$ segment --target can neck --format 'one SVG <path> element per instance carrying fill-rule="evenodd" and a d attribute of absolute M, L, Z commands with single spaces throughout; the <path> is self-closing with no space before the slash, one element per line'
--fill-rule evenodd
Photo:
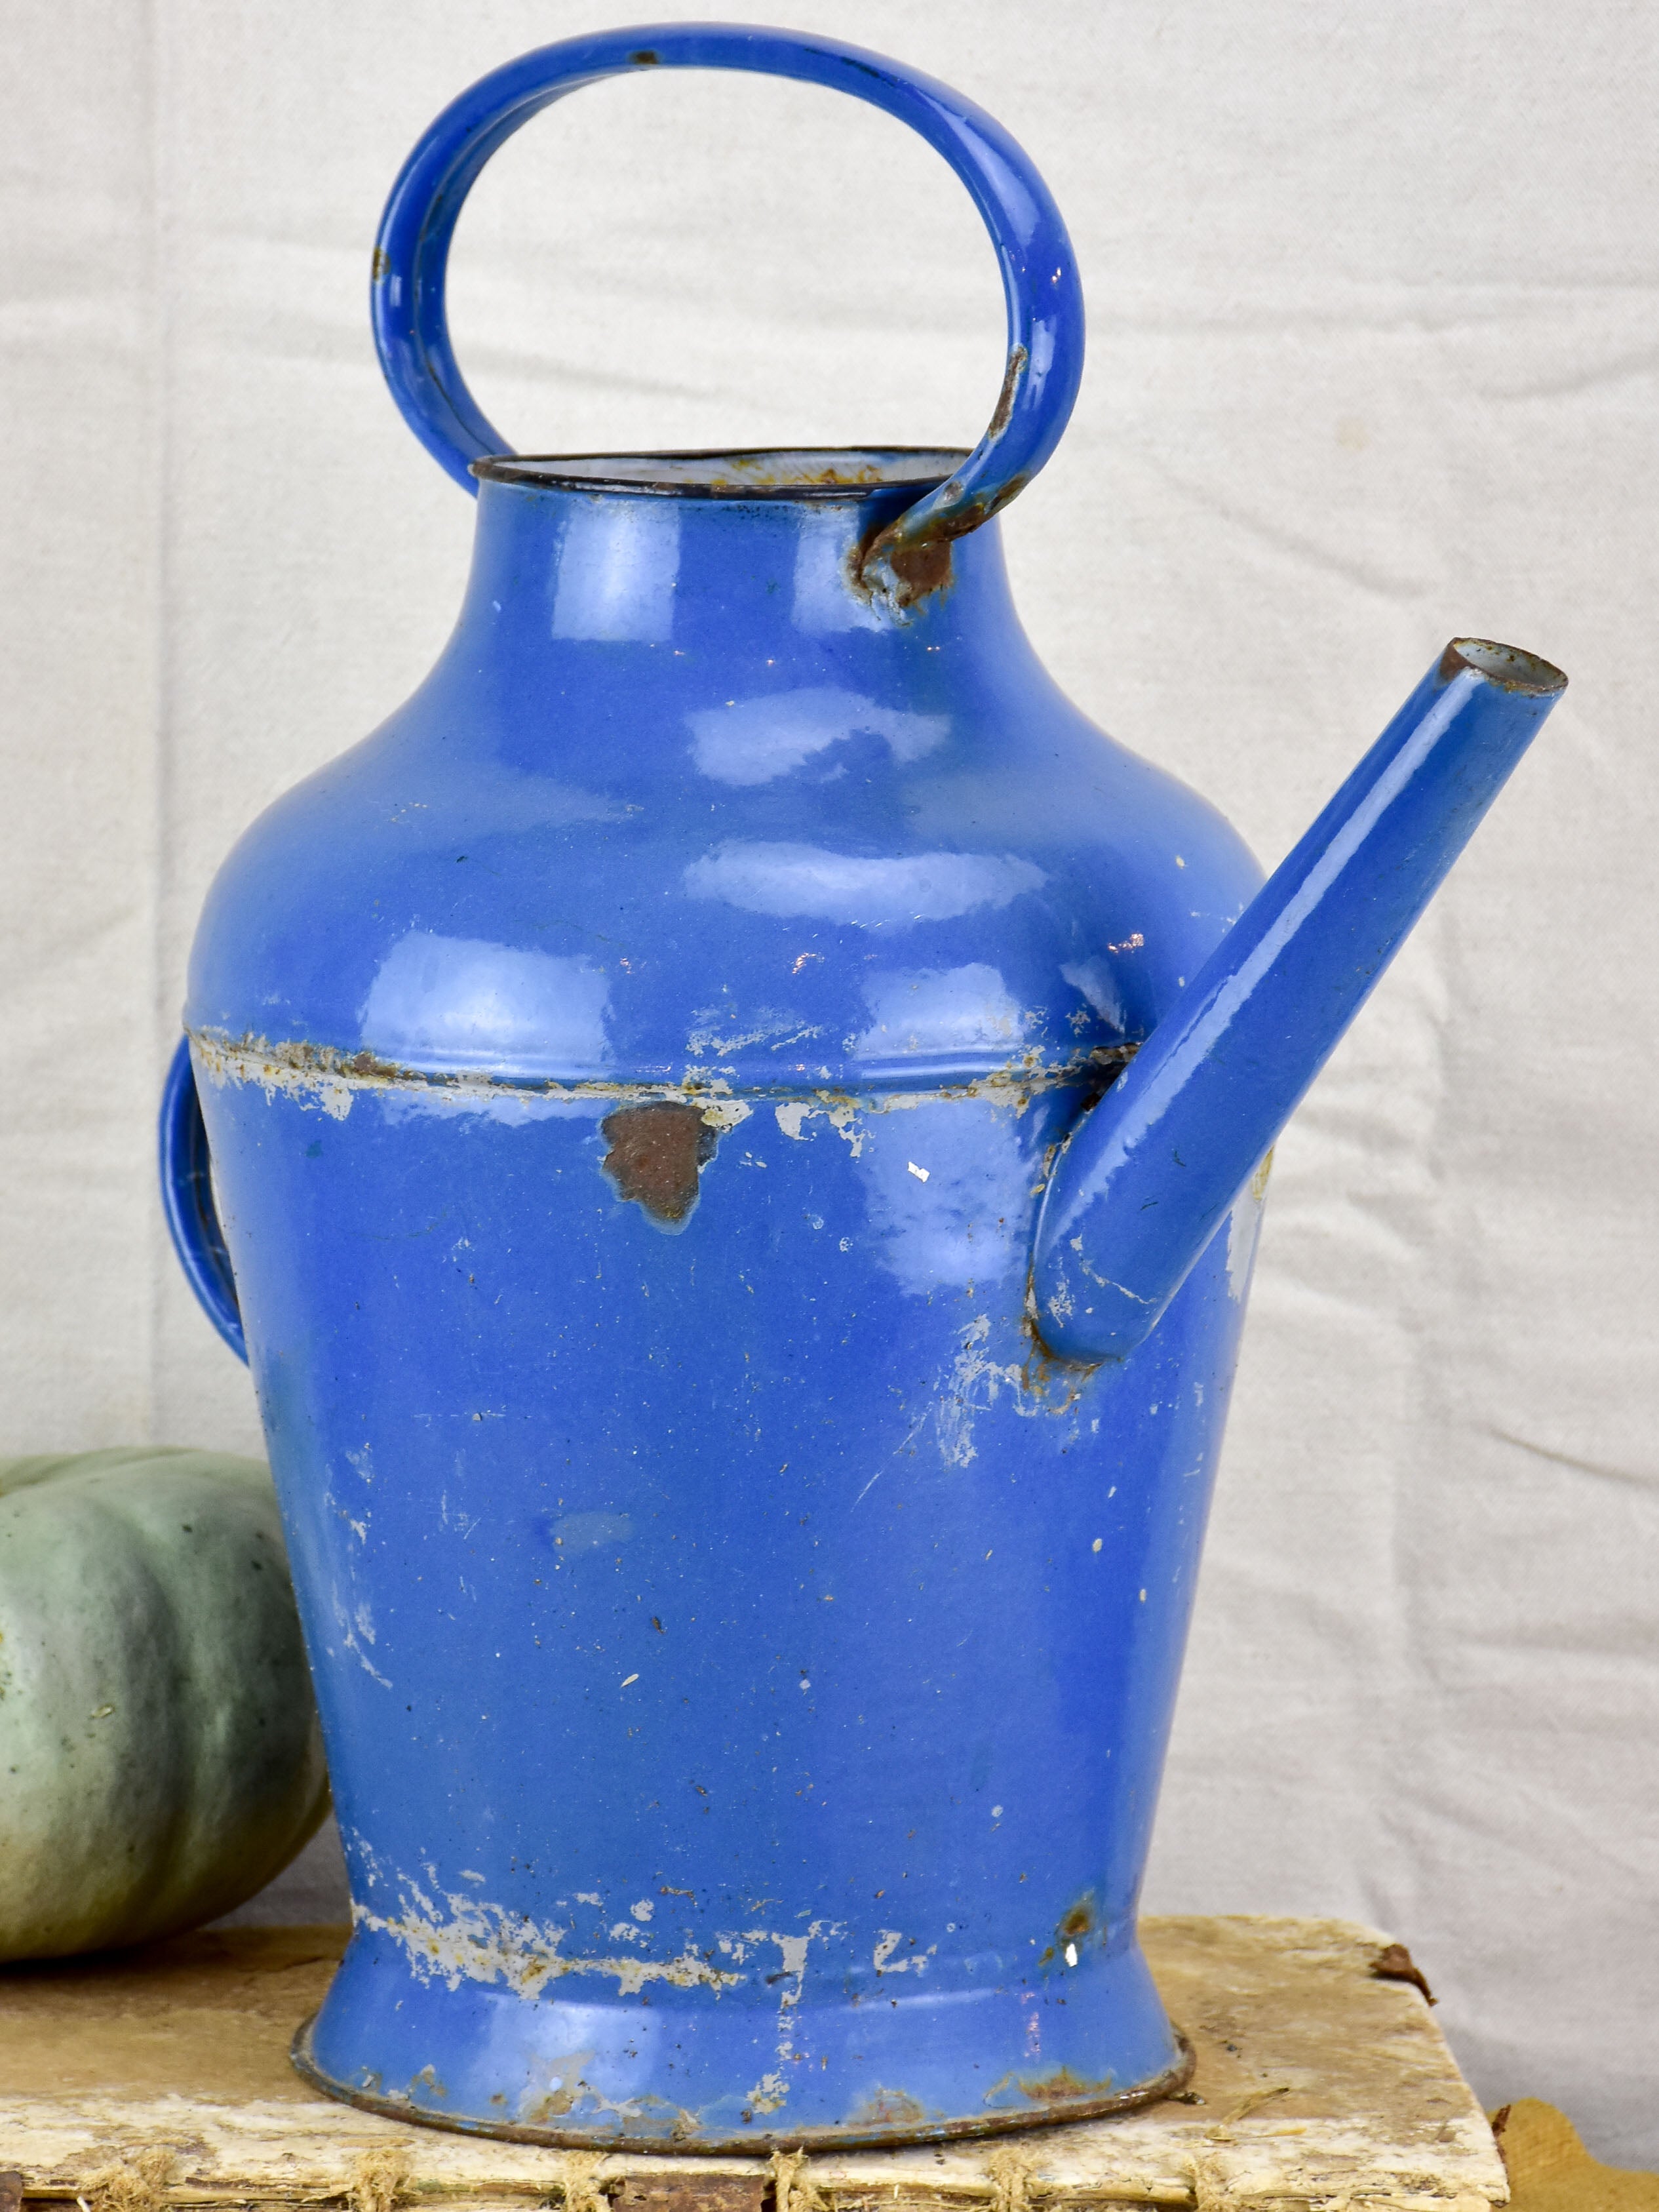
<path fill-rule="evenodd" d="M 899 614 L 859 584 L 859 553 L 915 495 L 884 488 L 860 500 L 696 497 L 489 482 L 482 483 L 472 570 L 452 651 L 502 650 L 538 662 L 598 650 L 623 663 L 631 653 L 700 660 L 715 655 L 785 667 L 845 647 L 858 661 L 938 654 L 947 643 L 974 656 L 1018 633 L 995 522 L 939 550 L 936 582 Z"/>

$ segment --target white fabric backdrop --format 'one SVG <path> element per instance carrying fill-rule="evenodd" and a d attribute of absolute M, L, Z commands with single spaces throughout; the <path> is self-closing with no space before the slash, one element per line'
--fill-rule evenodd
<path fill-rule="evenodd" d="M 1659 16 L 1642 0 L 1386 0 L 1363 10 L 1289 1 L 792 1 L 789 21 L 880 46 L 969 91 L 1008 123 L 1046 171 L 1074 230 L 1093 316 L 1091 374 L 1063 452 L 1005 524 L 1024 617 L 1055 674 L 1100 721 L 1208 792 L 1275 861 L 1453 631 L 1495 635 L 1560 661 L 1575 688 L 1281 1147 L 1146 1903 L 1158 1909 L 1341 1911 L 1410 1941 L 1480 2093 L 1559 2100 L 1603 2156 L 1659 2161 L 1659 1470 L 1656 1464 L 1655 872 L 1659 554 Z M 6 732 L 0 1450 L 153 1438 L 258 1449 L 252 1395 L 175 1273 L 152 1194 L 151 1125 L 193 919 L 212 869 L 252 813 L 398 702 L 446 635 L 469 552 L 469 504 L 413 444 L 381 390 L 366 329 L 367 252 L 386 189 L 413 137 L 454 91 L 513 52 L 605 20 L 605 0 L 5 0 L 0 341 L 7 431 L 0 455 L 0 710 Z M 591 91 L 544 118 L 497 159 L 461 226 L 453 289 L 459 349 L 488 407 L 532 450 L 775 442 L 972 441 L 1000 380 L 1000 307 L 989 252 L 948 173 L 885 118 L 806 88 L 669 74 Z M 327 1846 L 264 1909 L 305 1915 L 328 1904 Z"/>

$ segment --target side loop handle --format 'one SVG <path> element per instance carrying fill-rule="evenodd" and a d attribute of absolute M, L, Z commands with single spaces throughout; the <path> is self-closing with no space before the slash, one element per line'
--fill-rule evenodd
<path fill-rule="evenodd" d="M 186 1036 L 181 1040 L 170 1065 L 163 1094 L 158 1133 L 162 1203 L 173 1246 L 190 1285 L 216 1332 L 246 1364 L 247 1358 L 246 1339 L 228 1248 L 218 1218 L 210 1182 L 209 1145 Z"/>
<path fill-rule="evenodd" d="M 685 23 L 620 29 L 563 41 L 529 52 L 482 78 L 438 116 L 403 166 L 383 215 L 374 259 L 371 310 L 377 349 L 394 398 L 416 435 L 457 481 L 476 494 L 471 463 L 512 451 L 471 395 L 450 347 L 445 295 L 447 262 L 455 225 L 468 192 L 489 157 L 518 129 L 563 94 L 609 76 L 660 67 L 743 70 L 815 83 L 858 96 L 910 125 L 942 155 L 967 187 L 988 228 L 1000 265 L 1008 317 L 1008 361 L 1003 389 L 985 434 L 962 468 L 893 522 L 866 554 L 866 580 L 902 605 L 926 568 L 925 550 L 974 530 L 1012 499 L 1049 457 L 1064 430 L 1079 386 L 1084 348 L 1082 293 L 1066 227 L 1043 181 L 1015 140 L 981 109 L 940 83 L 838 41 L 754 27 Z"/>

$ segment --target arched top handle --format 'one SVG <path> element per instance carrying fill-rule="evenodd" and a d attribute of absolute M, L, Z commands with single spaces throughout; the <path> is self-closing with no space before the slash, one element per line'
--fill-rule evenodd
<path fill-rule="evenodd" d="M 1069 239 L 1051 195 L 1022 149 L 993 118 L 948 88 L 872 53 L 832 40 L 758 27 L 678 23 L 609 31 L 536 49 L 482 78 L 438 116 L 404 165 L 382 218 L 374 262 L 372 316 L 380 362 L 400 411 L 423 444 L 458 482 L 476 493 L 471 463 L 512 451 L 472 398 L 454 358 L 447 323 L 446 274 L 451 240 L 465 198 L 488 160 L 510 136 L 556 99 L 605 77 L 662 67 L 739 70 L 787 77 L 847 92 L 908 123 L 944 156 L 969 190 L 989 231 L 1001 269 L 1009 326 L 1006 381 L 986 433 L 963 467 L 891 523 L 866 555 L 865 580 L 900 605 L 923 580 L 929 549 L 974 530 L 1012 499 L 1049 457 L 1064 430 L 1079 383 L 1085 344 L 1081 292 Z"/>

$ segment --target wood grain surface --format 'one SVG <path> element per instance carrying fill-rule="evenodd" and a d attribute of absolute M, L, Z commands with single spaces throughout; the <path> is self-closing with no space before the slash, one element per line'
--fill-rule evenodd
<path fill-rule="evenodd" d="M 1361 2197 L 1410 2212 L 1481 2212 L 1509 2194 L 1492 2132 L 1389 1938 L 1345 1922 L 1182 1917 L 1143 1923 L 1145 1949 L 1170 2012 L 1196 2047 L 1197 2069 L 1188 2091 L 1135 2115 L 973 2143 L 818 2157 L 803 2163 L 563 2154 L 380 2119 L 319 2097 L 290 2070 L 286 2052 L 294 2030 L 320 2002 L 346 1936 L 344 1929 L 243 1929 L 197 1933 L 126 1954 L 0 1972 L 0 2166 L 22 2174 L 25 2205 L 84 2199 L 89 2212 L 159 2212 L 167 2205 L 339 2202 L 370 2212 L 429 2197 L 480 2205 L 519 2199 L 593 2212 L 607 2199 L 642 2212 L 759 2212 L 763 2193 L 777 2212 L 859 2205 L 988 2203 L 994 2212 L 1024 2212 L 1048 2199 L 1214 2207 Z"/>

